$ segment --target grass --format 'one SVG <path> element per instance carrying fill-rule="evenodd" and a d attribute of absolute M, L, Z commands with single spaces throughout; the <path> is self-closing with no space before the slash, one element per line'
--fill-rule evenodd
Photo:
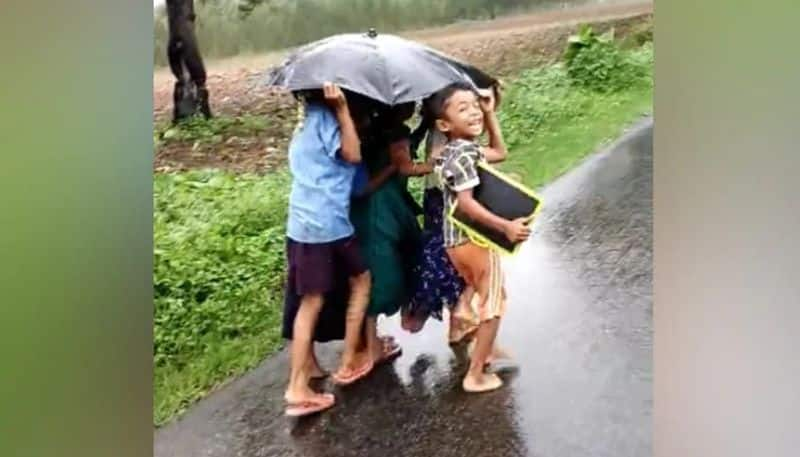
<path fill-rule="evenodd" d="M 284 274 L 284 239 L 289 177 L 285 170 L 266 175 L 234 175 L 217 170 L 155 175 L 154 187 L 155 391 L 154 423 L 161 426 L 224 381 L 249 369 L 281 346 L 280 327 Z M 624 57 L 640 70 L 628 76 L 622 90 L 597 92 L 576 84 L 562 64 L 529 70 L 508 84 L 499 118 L 511 153 L 502 168 L 516 175 L 529 186 L 536 188 L 557 178 L 606 141 L 615 138 L 628 124 L 652 110 L 652 45 L 625 52 Z M 413 185 L 418 191 L 422 180 L 412 180 Z"/>
<path fill-rule="evenodd" d="M 176 126 L 166 122 L 158 125 L 154 128 L 154 139 L 157 145 L 168 144 L 176 142 L 193 142 L 207 144 L 214 144 L 221 143 L 224 139 L 234 136 L 246 137 L 255 135 L 265 130 L 269 120 L 264 116 L 246 114 L 238 116 L 231 116 L 219 115 L 207 120 L 200 116 L 181 121 Z"/>
<path fill-rule="evenodd" d="M 615 139 L 625 127 L 652 110 L 652 49 L 649 45 L 631 53 L 632 59 L 641 59 L 648 69 L 643 78 L 633 79 L 626 89 L 616 92 L 600 93 L 575 87 L 571 84 L 563 65 L 529 70 L 513 83 L 505 95 L 508 105 L 504 105 L 500 117 L 509 151 L 509 159 L 500 167 L 506 171 L 513 172 L 527 185 L 534 188 L 544 185 L 575 166 L 578 162 L 604 142 Z"/>
<path fill-rule="evenodd" d="M 154 181 L 154 269 L 155 325 L 154 331 L 155 377 L 154 421 L 158 425 L 177 414 L 220 382 L 249 368 L 281 344 L 279 335 L 284 267 L 284 233 L 288 175 L 285 171 L 266 176 L 246 175 L 235 176 L 218 171 L 196 171 L 180 174 L 157 174 Z"/>

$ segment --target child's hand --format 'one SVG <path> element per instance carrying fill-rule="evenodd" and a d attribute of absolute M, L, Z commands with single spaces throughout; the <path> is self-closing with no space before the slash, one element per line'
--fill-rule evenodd
<path fill-rule="evenodd" d="M 492 86 L 492 92 L 493 90 L 495 100 L 494 109 L 497 110 L 501 103 L 502 95 L 503 84 L 502 81 L 498 80 L 496 84 Z"/>
<path fill-rule="evenodd" d="M 333 108 L 337 110 L 343 108 L 347 106 L 347 101 L 345 96 L 343 92 L 339 86 L 330 82 L 326 82 L 323 86 L 324 98 L 327 103 Z"/>
<path fill-rule="evenodd" d="M 524 242 L 529 238 L 531 231 L 527 224 L 529 223 L 528 219 L 520 218 L 508 222 L 505 227 L 504 230 L 506 237 L 513 243 Z"/>
<path fill-rule="evenodd" d="M 492 113 L 495 109 L 495 99 L 494 90 L 481 89 L 478 91 L 479 97 L 479 102 L 481 109 L 485 114 Z"/>

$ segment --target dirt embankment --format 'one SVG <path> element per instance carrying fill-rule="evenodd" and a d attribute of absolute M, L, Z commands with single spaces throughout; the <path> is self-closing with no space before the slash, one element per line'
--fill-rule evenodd
<path fill-rule="evenodd" d="M 264 87 L 260 82 L 267 67 L 280 61 L 281 53 L 241 57 L 209 63 L 208 85 L 211 95 L 211 106 L 215 114 L 234 116 L 246 114 L 267 116 L 267 127 L 257 136 L 241 137 L 231 136 L 212 144 L 199 144 L 188 142 L 169 142 L 157 145 L 154 160 L 154 169 L 159 172 L 200 168 L 221 168 L 237 172 L 267 172 L 285 161 L 286 147 L 297 117 L 294 99 L 285 92 Z M 556 60 L 562 53 L 566 39 L 581 23 L 590 23 L 601 32 L 614 26 L 617 37 L 624 37 L 652 19 L 652 2 L 586 7 L 504 18 L 493 21 L 462 23 L 435 29 L 410 32 L 406 35 L 506 79 L 510 78 L 522 69 Z M 172 81 L 168 72 L 160 70 L 154 76 L 154 121 L 158 127 L 170 121 Z"/>

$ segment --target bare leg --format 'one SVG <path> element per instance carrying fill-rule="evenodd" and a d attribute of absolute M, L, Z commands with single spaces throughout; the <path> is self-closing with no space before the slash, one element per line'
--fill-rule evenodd
<path fill-rule="evenodd" d="M 351 278 L 351 289 L 346 318 L 346 325 L 344 346 L 339 373 L 340 375 L 345 377 L 363 366 L 368 359 L 367 351 L 359 352 L 359 345 L 362 335 L 362 327 L 369 298 L 371 283 L 371 278 L 369 272 L 365 272 L 355 278 Z"/>
<path fill-rule="evenodd" d="M 373 362 L 377 362 L 381 359 L 383 352 L 383 346 L 384 342 L 377 336 L 377 317 L 368 316 L 366 319 L 365 332 L 367 347 L 368 352 L 372 358 Z"/>
<path fill-rule="evenodd" d="M 310 375 L 309 369 L 312 363 L 309 359 L 312 351 L 312 334 L 322 306 L 323 297 L 319 294 L 302 296 L 300 307 L 296 316 L 293 329 L 293 340 L 291 346 L 290 374 L 289 383 L 285 395 L 286 401 L 290 403 L 306 402 L 323 403 L 333 402 L 333 396 L 329 394 L 318 394 L 309 387 Z"/>
<path fill-rule="evenodd" d="M 490 364 L 495 361 L 500 360 L 512 360 L 511 355 L 502 348 L 495 342 L 495 344 L 487 359 L 487 364 Z"/>
<path fill-rule="evenodd" d="M 475 296 L 475 290 L 472 286 L 467 285 L 459 297 L 458 302 L 451 313 L 450 318 L 449 341 L 455 343 L 462 341 L 469 335 L 476 330 L 477 322 L 477 316 L 472 308 L 472 302 Z"/>
<path fill-rule="evenodd" d="M 310 347 L 309 356 L 308 371 L 311 379 L 317 379 L 325 377 L 327 374 L 320 366 L 316 356 L 313 344 Z"/>
<path fill-rule="evenodd" d="M 322 378 L 328 374 L 320 367 L 317 359 L 315 354 L 313 342 L 309 347 L 307 358 L 308 362 L 307 365 L 306 370 L 309 374 L 311 379 L 315 379 Z M 293 343 L 291 341 L 289 344 L 289 349 L 290 355 L 292 352 L 292 347 Z"/>
<path fill-rule="evenodd" d="M 494 346 L 500 322 L 500 318 L 493 318 L 481 322 L 476 333 L 476 339 L 474 348 L 471 355 L 470 366 L 468 372 L 463 381 L 463 386 L 466 391 L 477 392 L 492 390 L 498 388 L 502 385 L 502 381 L 496 375 L 485 373 L 485 366 Z M 488 272 L 480 278 L 477 292 L 481 300 L 480 309 L 486 306 L 489 299 L 489 276 Z"/>

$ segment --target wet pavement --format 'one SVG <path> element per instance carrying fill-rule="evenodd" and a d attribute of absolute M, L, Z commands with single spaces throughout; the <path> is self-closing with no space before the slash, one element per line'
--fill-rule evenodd
<path fill-rule="evenodd" d="M 383 332 L 397 336 L 405 352 L 393 364 L 380 367 L 370 377 L 350 387 L 333 389 L 338 401 L 334 409 L 314 417 L 291 421 L 283 417 L 282 395 L 287 374 L 287 354 L 283 351 L 196 405 L 180 419 L 155 432 L 155 457 L 248 456 L 400 457 L 445 456 L 629 457 L 651 455 L 652 365 L 652 118 L 637 123 L 623 138 L 541 191 L 545 207 L 531 237 L 518 256 L 505 260 L 509 308 L 501 326 L 499 342 L 514 355 L 520 370 L 501 375 L 507 384 L 498 391 L 476 395 L 464 394 L 459 384 L 468 364 L 464 354 L 454 354 L 446 343 L 446 325 L 430 320 L 423 331 L 413 336 L 401 331 L 397 318 L 381 321 Z M 322 364 L 334 368 L 341 347 L 334 343 L 318 347 Z"/>

